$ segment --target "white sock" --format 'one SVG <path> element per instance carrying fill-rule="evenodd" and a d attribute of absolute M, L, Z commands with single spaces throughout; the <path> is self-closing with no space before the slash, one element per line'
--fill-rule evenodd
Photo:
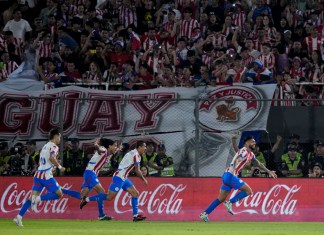
<path fill-rule="evenodd" d="M 22 216 L 18 214 L 17 217 L 17 218 L 21 220 L 22 218 Z"/>
<path fill-rule="evenodd" d="M 36 196 L 35 200 L 35 204 L 39 203 L 41 201 L 41 197 L 40 196 Z"/>
<path fill-rule="evenodd" d="M 86 202 L 90 202 L 89 198 L 88 196 L 85 200 Z"/>

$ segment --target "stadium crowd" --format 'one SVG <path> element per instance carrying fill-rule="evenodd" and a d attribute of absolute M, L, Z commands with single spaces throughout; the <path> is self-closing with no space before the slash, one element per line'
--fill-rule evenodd
<path fill-rule="evenodd" d="M 18 1 L 1 1 L 2 8 L 0 43 L 1 62 L 0 67 L 0 81 L 5 81 L 24 59 L 26 49 L 36 52 L 36 69 L 40 80 L 48 84 L 50 89 L 61 86 L 69 82 L 87 84 L 109 82 L 109 90 L 140 90 L 164 86 L 168 87 L 181 86 L 187 87 L 229 85 L 235 83 L 252 82 L 256 84 L 276 83 L 278 88 L 273 98 L 284 98 L 284 102 L 273 104 L 286 106 L 305 105 L 322 105 L 320 101 L 309 100 L 323 97 L 324 67 L 323 59 L 324 55 L 323 0 L 248 0 L 244 1 L 228 0 L 68 0 L 20 0 Z M 306 99 L 306 101 L 296 103 L 293 99 Z M 94 86 L 101 90 L 103 86 Z"/>

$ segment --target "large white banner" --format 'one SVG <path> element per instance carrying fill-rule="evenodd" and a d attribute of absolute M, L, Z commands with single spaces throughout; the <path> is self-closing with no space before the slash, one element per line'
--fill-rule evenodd
<path fill-rule="evenodd" d="M 162 88 L 139 91 L 103 91 L 72 86 L 45 91 L 41 90 L 31 90 L 24 92 L 15 92 L 0 87 L 0 137 L 9 139 L 18 136 L 17 140 L 28 139 L 46 139 L 50 128 L 64 126 L 64 135 L 70 138 L 77 137 L 84 140 L 91 139 L 102 136 L 133 144 L 140 139 L 149 140 L 166 145 L 167 154 L 173 157 L 176 164 L 176 171 L 178 175 L 195 175 L 195 151 L 197 146 L 199 155 L 199 176 L 217 176 L 221 175 L 231 154 L 231 143 L 230 138 L 235 131 L 254 130 L 265 130 L 271 102 L 263 100 L 272 98 L 276 85 L 262 85 L 242 84 L 233 86 L 224 86 L 209 88 Z M 62 110 L 64 115 L 59 115 Z"/>

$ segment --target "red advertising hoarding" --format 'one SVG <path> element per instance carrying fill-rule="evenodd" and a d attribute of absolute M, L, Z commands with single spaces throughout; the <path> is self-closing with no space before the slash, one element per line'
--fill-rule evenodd
<path fill-rule="evenodd" d="M 244 180 L 252 187 L 254 194 L 233 205 L 234 216 L 229 214 L 222 204 L 210 215 L 210 221 L 324 221 L 324 183 L 322 179 L 267 179 L 248 178 Z M 140 192 L 139 201 L 140 212 L 144 214 L 151 220 L 195 221 L 199 220 L 198 215 L 217 197 L 221 180 L 220 178 L 148 178 L 149 186 L 145 187 L 138 178 L 130 178 Z M 39 204 L 36 212 L 29 211 L 24 218 L 84 219 L 97 219 L 97 202 L 89 202 L 81 211 L 79 207 L 79 200 L 65 196 L 57 201 L 49 201 Z M 0 177 L 0 218 L 13 218 L 18 212 L 24 201 L 30 196 L 33 177 Z M 112 216 L 117 220 L 130 220 L 132 216 L 131 200 L 128 193 L 120 191 L 114 200 L 105 202 L 105 213 Z M 64 187 L 79 191 L 83 180 L 82 177 L 58 177 L 57 181 Z M 109 185 L 111 178 L 102 177 L 101 182 L 106 189 Z M 233 196 L 238 192 L 234 191 L 229 196 Z"/>

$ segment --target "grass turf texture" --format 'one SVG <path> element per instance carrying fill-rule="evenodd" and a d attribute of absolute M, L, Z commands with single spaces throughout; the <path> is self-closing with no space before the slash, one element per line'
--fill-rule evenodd
<path fill-rule="evenodd" d="M 201 222 L 164 222 L 148 221 L 135 223 L 131 221 L 100 221 L 78 220 L 39 220 L 23 219 L 24 227 L 20 228 L 10 219 L 0 219 L 0 227 L 1 234 L 8 235 L 61 235 L 76 235 L 89 234 L 93 235 L 102 234 L 108 234 L 127 235 L 131 234 L 148 235 L 168 235 L 172 234 L 183 235 L 183 234 L 190 235 L 224 234 L 233 235 L 250 235 L 254 234 L 261 235 L 265 234 L 286 235 L 309 235 L 324 234 L 324 223 L 313 223 L 297 222 L 293 223 L 279 222 L 211 222 L 207 223 Z"/>

